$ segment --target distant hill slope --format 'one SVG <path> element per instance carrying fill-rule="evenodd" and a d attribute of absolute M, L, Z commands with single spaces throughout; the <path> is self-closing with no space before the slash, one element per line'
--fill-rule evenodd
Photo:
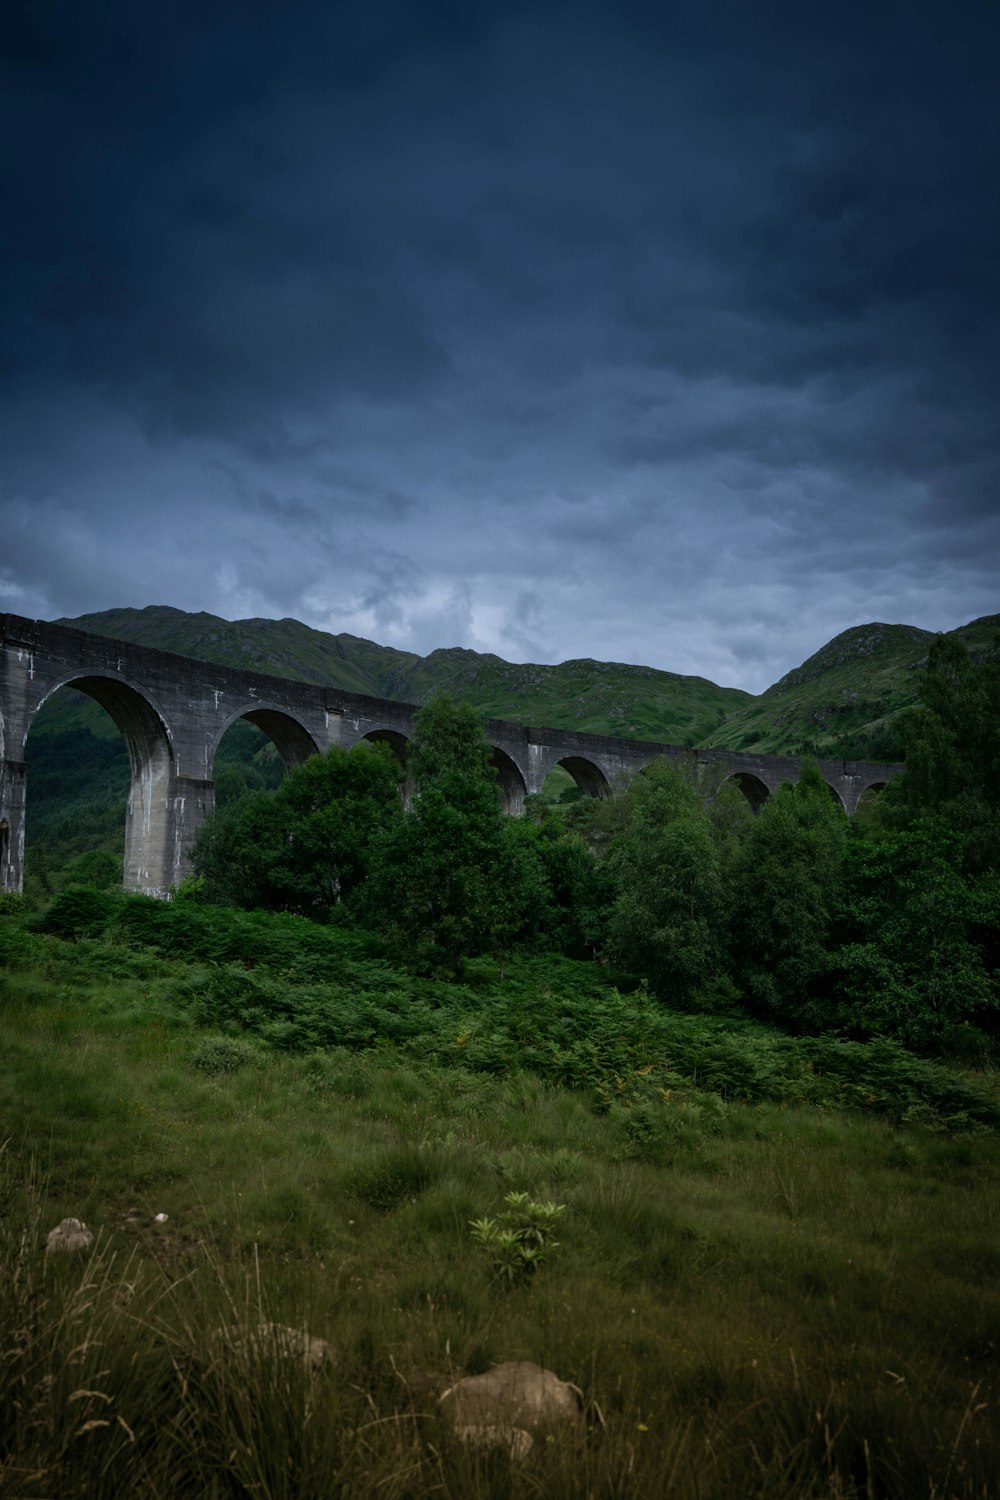
<path fill-rule="evenodd" d="M 915 626 L 873 623 L 846 630 L 756 698 L 730 714 L 713 739 L 715 747 L 736 750 L 754 749 L 764 753 L 812 753 L 820 756 L 897 759 L 902 755 L 897 726 L 900 711 L 916 703 L 919 673 L 935 635 Z M 951 633 L 977 657 L 992 649 L 1000 638 L 1000 615 L 985 616 Z"/>
<path fill-rule="evenodd" d="M 492 716 L 547 726 L 680 743 L 698 743 L 733 710 L 753 701 L 746 691 L 716 686 L 707 680 L 637 666 L 582 660 L 553 665 L 511 664 L 496 656 L 460 649 L 441 649 L 425 657 L 384 647 L 348 634 L 328 635 L 289 619 L 228 621 L 206 614 L 189 614 L 163 605 L 137 609 L 112 610 L 57 622 L 95 633 L 218 663 L 406 702 L 423 703 L 437 690 L 445 689 Z"/>
<path fill-rule="evenodd" d="M 253 619 L 230 621 L 205 613 L 191 614 L 169 606 L 155 605 L 140 609 L 114 609 L 56 622 L 99 635 L 238 668 L 256 670 L 299 681 L 334 685 L 349 691 L 383 697 L 399 696 L 386 690 L 389 682 L 423 660 L 418 656 L 379 645 L 347 634 L 332 635 L 317 631 L 293 619 Z"/>
<path fill-rule="evenodd" d="M 915 626 L 875 623 L 849 628 L 759 696 L 692 677 L 639 666 L 576 659 L 556 665 L 511 664 L 494 655 L 446 648 L 422 657 L 345 634 L 329 636 L 292 619 L 227 621 L 208 614 L 190 614 L 163 605 L 144 608 L 110 610 L 59 622 L 92 632 L 223 664 L 408 702 L 424 703 L 436 689 L 446 689 L 491 716 L 540 725 L 704 747 L 894 759 L 901 753 L 895 725 L 899 712 L 916 701 L 917 673 L 935 636 Z M 116 734 L 105 714 L 77 695 L 65 695 L 45 710 L 38 727 L 51 732 L 83 724 L 102 737 Z M 1000 614 L 973 621 L 953 633 L 977 655 L 987 652 L 1000 637 Z"/>

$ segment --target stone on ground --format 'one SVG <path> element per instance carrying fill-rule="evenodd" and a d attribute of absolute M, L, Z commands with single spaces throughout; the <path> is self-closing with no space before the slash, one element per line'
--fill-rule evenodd
<path fill-rule="evenodd" d="M 462 1379 L 440 1396 L 439 1406 L 462 1441 L 475 1447 L 506 1446 L 512 1458 L 524 1458 L 532 1445 L 531 1432 L 581 1429 L 584 1423 L 582 1394 L 578 1387 L 562 1380 L 552 1372 L 527 1361 L 514 1361 L 498 1365 L 481 1375 Z"/>
<path fill-rule="evenodd" d="M 523 1428 L 497 1425 L 456 1426 L 455 1432 L 460 1441 L 473 1448 L 483 1450 L 495 1448 L 506 1448 L 512 1461 L 522 1461 L 535 1445 L 531 1434 Z"/>
<path fill-rule="evenodd" d="M 45 1255 L 82 1252 L 89 1250 L 94 1242 L 94 1235 L 83 1221 L 74 1217 L 66 1217 L 47 1235 Z"/>
<path fill-rule="evenodd" d="M 243 1353 L 250 1351 L 259 1356 L 271 1353 L 284 1357 L 301 1360 L 306 1367 L 316 1370 L 335 1361 L 335 1352 L 332 1344 L 303 1330 L 275 1322 L 263 1321 L 249 1330 L 236 1326 L 223 1327 L 217 1331 L 216 1338 L 234 1352 Z"/>

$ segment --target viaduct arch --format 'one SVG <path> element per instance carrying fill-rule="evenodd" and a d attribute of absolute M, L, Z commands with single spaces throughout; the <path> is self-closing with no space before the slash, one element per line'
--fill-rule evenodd
<path fill-rule="evenodd" d="M 198 829 L 214 808 L 213 759 L 224 732 L 239 719 L 247 719 L 267 733 L 290 768 L 335 744 L 349 748 L 363 739 L 386 740 L 405 764 L 405 747 L 413 732 L 415 706 L 234 669 L 10 614 L 0 614 L 0 891 L 19 891 L 22 887 L 26 796 L 25 749 L 32 722 L 41 705 L 61 686 L 71 686 L 90 695 L 108 711 L 127 742 L 131 771 L 126 830 L 125 888 L 163 897 L 190 871 L 188 855 Z M 779 785 L 799 779 L 800 758 L 702 750 L 488 720 L 486 726 L 506 811 L 520 813 L 526 796 L 540 791 L 550 770 L 561 764 L 587 795 L 602 797 L 633 778 L 658 757 L 695 759 L 724 779 L 735 777 L 756 810 Z M 864 793 L 900 773 L 902 766 L 845 760 L 820 760 L 818 769 L 847 814 L 853 814 Z"/>

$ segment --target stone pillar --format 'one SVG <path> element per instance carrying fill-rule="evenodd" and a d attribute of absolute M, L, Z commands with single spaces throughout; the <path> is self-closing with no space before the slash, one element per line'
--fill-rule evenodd
<path fill-rule="evenodd" d="M 4 759 L 0 763 L 0 892 L 20 893 L 23 887 L 24 840 L 25 821 L 26 769 L 24 762 Z"/>
<path fill-rule="evenodd" d="M 203 807 L 213 801 L 212 784 L 178 775 L 170 745 L 164 733 L 140 733 L 132 723 L 124 727 L 132 768 L 126 815 L 124 873 L 124 889 L 166 899 L 172 887 L 191 872 L 187 852 L 204 817 Z"/>
<path fill-rule="evenodd" d="M 128 799 L 125 848 L 124 889 L 163 899 L 169 896 L 171 886 L 175 886 L 192 873 L 190 854 L 198 830 L 214 807 L 214 782 L 174 774 L 165 757 L 144 763 L 133 777 Z"/>
<path fill-rule="evenodd" d="M 176 886 L 194 873 L 190 856 L 199 830 L 215 809 L 214 781 L 184 776 L 175 776 L 172 791 L 172 870 L 170 884 Z"/>
<path fill-rule="evenodd" d="M 529 741 L 527 748 L 527 795 L 535 795 L 541 792 L 550 767 L 549 760 L 545 747 L 534 741 Z"/>

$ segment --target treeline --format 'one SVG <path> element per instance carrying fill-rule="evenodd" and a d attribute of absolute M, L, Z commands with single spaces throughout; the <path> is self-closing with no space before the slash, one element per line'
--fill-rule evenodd
<path fill-rule="evenodd" d="M 735 785 L 707 785 L 695 767 L 656 762 L 619 796 L 552 807 L 530 798 L 526 817 L 510 820 L 500 810 L 490 749 L 475 711 L 439 696 L 420 713 L 407 768 L 409 804 L 398 795 L 402 771 L 384 745 L 330 751 L 292 772 L 276 790 L 251 792 L 221 809 L 201 833 L 194 854 L 199 899 L 359 925 L 375 935 L 388 958 L 417 974 L 457 978 L 467 958 L 492 954 L 501 969 L 514 949 L 597 958 L 639 981 L 672 1007 L 715 1013 L 748 1012 L 798 1031 L 833 1031 L 856 1038 L 887 1034 L 914 1046 L 980 1056 L 997 1028 L 1000 999 L 1000 664 L 995 656 L 977 664 L 955 641 L 942 637 L 933 646 L 922 683 L 920 707 L 905 722 L 906 769 L 866 815 L 848 821 L 814 766 L 771 797 L 755 818 Z"/>

